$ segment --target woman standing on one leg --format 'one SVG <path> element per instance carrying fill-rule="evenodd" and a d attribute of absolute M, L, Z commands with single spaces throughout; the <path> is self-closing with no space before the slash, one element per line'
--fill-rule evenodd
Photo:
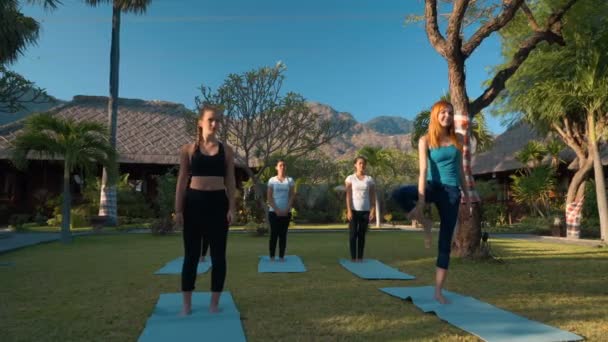
<path fill-rule="evenodd" d="M 209 242 L 212 261 L 211 288 L 212 293 L 209 311 L 213 313 L 218 312 L 219 299 L 224 286 L 226 271 L 226 248 L 228 229 L 233 217 L 235 184 L 234 169 L 234 154 L 232 148 L 218 141 L 216 135 L 222 111 L 213 106 L 206 105 L 201 108 L 197 128 L 197 139 L 194 144 L 183 145 L 180 154 L 180 166 L 176 188 L 175 211 L 176 224 L 183 224 L 184 260 L 182 272 L 183 309 L 182 314 L 187 315 L 191 313 L 191 299 L 195 284 L 198 262 L 201 255 L 201 245 L 203 236 Z M 188 174 L 192 176 L 188 187 Z"/>
<path fill-rule="evenodd" d="M 268 182 L 267 193 L 267 197 L 269 205 L 269 219 L 271 230 L 269 245 L 269 253 L 271 262 L 275 260 L 275 254 L 277 239 L 279 243 L 279 261 L 284 262 L 287 232 L 291 216 L 291 210 L 294 197 L 294 183 L 292 178 L 286 176 L 286 165 L 284 160 L 278 160 L 276 165 L 277 175 L 271 178 Z"/>
<path fill-rule="evenodd" d="M 355 174 L 350 175 L 345 179 L 346 191 L 346 195 L 347 217 L 349 221 L 349 226 L 350 240 L 349 238 L 351 259 L 354 262 L 362 262 L 363 258 L 366 232 L 370 221 L 374 219 L 375 215 L 375 203 L 376 199 L 375 184 L 372 178 L 365 174 L 367 160 L 363 157 L 359 155 L 355 160 Z"/>
<path fill-rule="evenodd" d="M 461 188 L 465 190 L 464 173 L 462 169 L 462 145 L 460 139 L 456 136 L 453 120 L 453 106 L 447 101 L 438 101 L 431 109 L 429 129 L 426 135 L 420 138 L 418 146 L 419 154 L 419 177 L 418 186 L 405 186 L 398 189 L 393 193 L 393 197 L 408 214 L 409 219 L 416 219 L 424 223 L 426 232 L 425 243 L 428 247 L 430 243 L 430 221 L 423 216 L 423 209 L 426 203 L 434 202 L 440 215 L 440 229 L 438 245 L 438 255 L 436 265 L 436 276 L 435 299 L 445 305 L 447 301 L 442 294 L 442 290 L 447 274 L 451 249 L 452 238 L 457 221 L 461 195 Z M 467 192 L 463 191 L 467 205 L 470 213 L 470 203 Z"/>

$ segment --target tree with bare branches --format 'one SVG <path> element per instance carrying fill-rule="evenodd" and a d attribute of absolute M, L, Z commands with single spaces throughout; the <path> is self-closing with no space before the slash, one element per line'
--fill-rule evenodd
<path fill-rule="evenodd" d="M 534 1 L 516 0 L 486 1 L 480 0 L 439 0 L 425 0 L 424 13 L 425 28 L 429 41 L 435 50 L 447 61 L 450 98 L 454 108 L 457 133 L 463 135 L 463 160 L 467 190 L 474 203 L 474 215 L 469 219 L 460 220 L 453 253 L 462 256 L 474 255 L 479 247 L 481 235 L 479 197 L 476 193 L 471 168 L 471 130 L 470 123 L 473 117 L 483 109 L 491 104 L 505 87 L 505 83 L 518 69 L 534 49 L 544 42 L 561 45 L 565 44 L 561 31 L 563 17 L 578 0 L 556 0 L 552 5 L 553 11 L 541 21 L 528 4 Z M 521 43 L 509 62 L 496 73 L 483 92 L 478 98 L 471 100 L 466 92 L 466 79 L 465 62 L 471 56 L 484 40 L 510 23 L 518 15 L 524 15 L 529 25 L 529 35 Z M 440 22 L 443 17 L 447 23 L 444 33 L 440 28 Z M 466 27 L 475 29 L 472 35 L 466 37 L 465 32 Z M 443 16 L 441 5 L 445 5 L 448 12 Z M 463 219 L 469 215 L 459 215 Z"/>
<path fill-rule="evenodd" d="M 338 118 L 324 117 L 317 113 L 312 112 L 301 95 L 291 92 L 282 95 L 281 90 L 284 77 L 285 65 L 280 63 L 273 67 L 265 67 L 239 74 L 230 74 L 221 86 L 215 91 L 203 85 L 201 89 L 201 96 L 197 96 L 195 100 L 198 108 L 205 103 L 220 104 L 224 110 L 224 116 L 222 120 L 220 138 L 234 147 L 237 163 L 243 167 L 248 175 L 254 182 L 254 190 L 261 207 L 265 208 L 262 185 L 258 176 L 271 165 L 271 159 L 277 155 L 284 157 L 300 157 L 308 154 L 345 132 L 348 127 L 345 122 Z"/>

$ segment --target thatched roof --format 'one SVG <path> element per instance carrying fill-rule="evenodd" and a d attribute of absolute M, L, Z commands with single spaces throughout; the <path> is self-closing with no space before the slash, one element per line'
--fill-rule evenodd
<path fill-rule="evenodd" d="M 511 171 L 523 168 L 525 166 L 515 159 L 516 153 L 522 149 L 530 140 L 544 141 L 548 138 L 539 134 L 528 124 L 521 122 L 509 128 L 502 134 L 497 136 L 491 149 L 485 152 L 477 153 L 472 156 L 472 171 L 474 175 L 480 175 L 499 172 Z M 566 148 L 560 154 L 560 159 L 569 164 L 569 168 L 575 167 L 576 161 L 576 156 L 570 148 Z M 601 151 L 603 165 L 608 165 L 608 147 L 604 146 Z"/>
<path fill-rule="evenodd" d="M 179 164 L 179 151 L 181 146 L 194 140 L 193 132 L 187 132 L 185 115 L 189 110 L 180 104 L 161 101 L 148 101 L 136 99 L 120 99 L 118 105 L 117 147 L 121 163 L 135 163 L 172 165 Z M 108 98 L 99 96 L 75 96 L 72 101 L 51 109 L 49 113 L 66 118 L 71 118 L 77 121 L 92 121 L 107 123 L 107 114 Z M 9 155 L 10 142 L 18 135 L 25 121 L 24 119 L 0 126 L 0 159 L 7 159 Z"/>

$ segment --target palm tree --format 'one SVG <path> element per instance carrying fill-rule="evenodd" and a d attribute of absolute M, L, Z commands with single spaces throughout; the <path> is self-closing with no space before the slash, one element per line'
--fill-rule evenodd
<path fill-rule="evenodd" d="M 110 64 L 110 80 L 108 108 L 108 121 L 110 129 L 110 142 L 113 148 L 116 148 L 117 132 L 117 119 L 119 86 L 120 32 L 121 12 L 140 14 L 144 14 L 152 0 L 84 0 L 89 6 L 97 6 L 103 4 L 112 3 L 113 7 Z M 108 180 L 108 171 L 104 168 L 102 176 L 102 181 L 100 197 L 100 206 L 99 215 L 108 217 L 108 224 L 113 225 L 117 225 L 116 185 Z"/>
<path fill-rule="evenodd" d="M 70 220 L 71 202 L 69 185 L 70 173 L 76 168 L 80 168 L 89 173 L 98 162 L 112 170 L 115 162 L 115 151 L 108 141 L 108 133 L 105 126 L 95 122 L 76 122 L 70 119 L 59 118 L 49 114 L 38 114 L 28 118 L 22 133 L 13 141 L 12 159 L 15 165 L 23 170 L 27 165 L 27 157 L 30 152 L 35 152 L 48 157 L 62 157 L 64 161 L 63 195 L 61 237 L 63 242 L 71 241 L 70 228 Z"/>
<path fill-rule="evenodd" d="M 539 166 L 544 158 L 548 152 L 544 144 L 540 142 L 535 140 L 531 140 L 519 151 L 515 155 L 515 159 L 525 166 L 527 168 L 534 168 Z"/>
<path fill-rule="evenodd" d="M 0 29 L 0 65 L 16 61 L 18 56 L 24 51 L 27 46 L 35 43 L 39 36 L 39 31 L 40 25 L 35 19 L 25 16 L 20 10 L 19 0 L 2 0 L 0 3 L 0 23 L 2 23 L 2 29 Z M 46 9 L 55 9 L 60 2 L 57 0 L 27 0 L 26 2 L 32 4 L 40 4 Z"/>

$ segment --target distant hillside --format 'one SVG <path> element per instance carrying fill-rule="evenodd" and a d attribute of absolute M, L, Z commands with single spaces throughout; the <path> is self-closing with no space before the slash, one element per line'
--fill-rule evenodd
<path fill-rule="evenodd" d="M 55 98 L 51 96 L 47 98 L 40 98 L 36 100 L 36 103 L 29 103 L 25 104 L 25 109 L 22 110 L 15 113 L 7 113 L 0 111 L 0 125 L 16 121 L 24 117 L 33 113 L 40 113 L 45 112 L 54 107 L 60 105 L 64 102 Z M 27 95 L 23 97 L 26 98 Z"/>
<path fill-rule="evenodd" d="M 410 134 L 413 128 L 413 123 L 409 120 L 404 118 L 393 116 L 380 116 L 369 121 L 364 125 L 381 134 L 393 135 L 400 134 Z"/>
<path fill-rule="evenodd" d="M 350 158 L 361 148 L 365 146 L 374 146 L 388 148 L 396 148 L 405 151 L 411 151 L 410 134 L 384 134 L 368 126 L 369 122 L 365 124 L 358 123 L 350 113 L 344 112 L 339 112 L 329 106 L 311 101 L 309 105 L 312 111 L 335 119 L 346 120 L 349 127 L 348 131 L 343 135 L 337 138 L 330 144 L 322 147 L 321 150 L 336 159 Z M 394 121 L 403 124 L 406 119 L 388 117 L 381 117 L 370 120 L 379 122 L 379 126 L 384 126 L 387 121 L 393 119 L 399 119 L 404 121 Z M 388 118 L 388 120 L 382 119 L 383 118 Z"/>

